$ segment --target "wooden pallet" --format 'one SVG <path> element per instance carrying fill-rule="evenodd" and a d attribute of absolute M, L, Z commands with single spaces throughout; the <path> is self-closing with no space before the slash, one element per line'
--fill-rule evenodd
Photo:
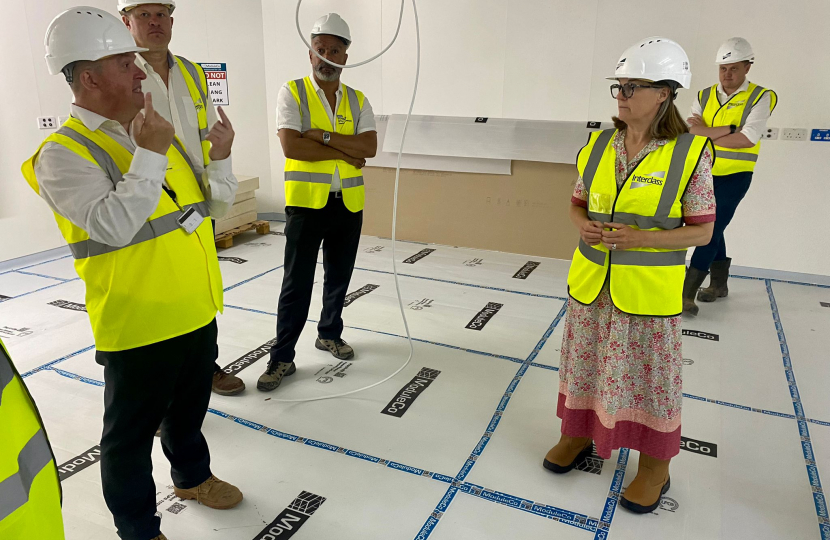
<path fill-rule="evenodd" d="M 229 248 L 233 246 L 233 241 L 234 237 L 242 233 L 255 229 L 258 234 L 263 235 L 270 232 L 270 223 L 267 221 L 258 220 L 216 235 L 215 238 L 215 243 L 217 248 Z"/>

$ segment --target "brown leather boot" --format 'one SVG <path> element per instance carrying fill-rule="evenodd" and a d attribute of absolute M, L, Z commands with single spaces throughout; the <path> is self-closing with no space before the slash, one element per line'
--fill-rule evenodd
<path fill-rule="evenodd" d="M 726 258 L 725 260 L 712 262 L 710 269 L 711 277 L 709 287 L 700 290 L 697 295 L 697 300 L 704 302 L 713 302 L 717 299 L 727 297 L 728 293 L 727 281 L 729 276 L 729 270 L 731 263 L 731 258 Z"/>
<path fill-rule="evenodd" d="M 212 391 L 217 394 L 227 396 L 239 394 L 245 389 L 244 381 L 234 375 L 225 373 L 222 369 L 214 373 L 212 383 Z"/>
<path fill-rule="evenodd" d="M 570 471 L 586 457 L 591 454 L 593 442 L 591 438 L 576 438 L 568 436 L 563 433 L 558 444 L 551 449 L 547 454 L 544 460 L 543 464 L 546 469 L 558 474 L 563 474 Z"/>
<path fill-rule="evenodd" d="M 700 287 L 708 274 L 708 272 L 703 272 L 691 266 L 687 269 L 683 289 L 683 314 L 698 315 L 699 309 L 695 302 L 695 297 Z"/>
<path fill-rule="evenodd" d="M 620 505 L 635 513 L 641 514 L 653 512 L 659 505 L 661 497 L 670 489 L 669 465 L 671 460 L 659 460 L 641 453 L 637 475 L 625 491 L 620 500 Z"/>
<path fill-rule="evenodd" d="M 190 500 L 194 499 L 201 504 L 216 509 L 229 509 L 235 507 L 243 500 L 243 496 L 238 488 L 211 475 L 211 477 L 200 485 L 193 488 L 187 489 L 174 488 L 174 494 L 181 499 Z"/>

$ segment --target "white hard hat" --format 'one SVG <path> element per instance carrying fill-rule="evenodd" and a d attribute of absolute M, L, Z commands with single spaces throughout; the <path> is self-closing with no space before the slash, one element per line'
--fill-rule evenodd
<path fill-rule="evenodd" d="M 744 61 L 755 62 L 755 56 L 750 44 L 746 39 L 739 37 L 731 38 L 721 45 L 717 53 L 716 64 L 729 64 Z"/>
<path fill-rule="evenodd" d="M 137 46 L 127 27 L 117 18 L 111 14 L 98 8 L 82 6 L 70 9 L 55 17 L 48 27 L 45 38 L 46 60 L 51 75 L 58 74 L 69 64 L 80 60 L 95 61 L 110 56 L 131 52 L 144 52 L 148 50 Z"/>
<path fill-rule="evenodd" d="M 118 0 L 117 9 L 118 13 L 128 11 L 140 5 L 151 4 L 159 4 L 168 6 L 170 13 L 172 14 L 176 7 L 175 0 L 164 0 L 156 2 L 149 1 L 141 2 L 133 2 L 122 0 Z"/>
<path fill-rule="evenodd" d="M 623 54 L 617 64 L 614 76 L 607 78 L 613 80 L 624 78 L 649 80 L 654 82 L 663 81 L 672 81 L 684 88 L 689 88 L 691 83 L 691 75 L 689 59 L 683 48 L 673 40 L 662 37 L 652 37 L 643 40 L 629 47 Z"/>
<path fill-rule="evenodd" d="M 339 37 L 343 39 L 349 44 L 351 43 L 350 29 L 347 23 L 336 13 L 330 13 L 317 19 L 312 28 L 311 35 L 312 39 L 317 35 L 325 34 Z"/>

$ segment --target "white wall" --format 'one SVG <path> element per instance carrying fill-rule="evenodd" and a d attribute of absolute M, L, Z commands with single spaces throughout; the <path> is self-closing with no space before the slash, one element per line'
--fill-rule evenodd
<path fill-rule="evenodd" d="M 44 59 L 43 35 L 51 19 L 65 9 L 82 3 L 115 12 L 116 0 L 3 0 L 3 15 L 0 19 L 0 72 L 5 74 L 0 80 L 0 149 L 0 230 L 4 231 L 0 245 L 0 261 L 64 245 L 48 207 L 27 185 L 20 173 L 20 164 L 33 154 L 49 132 L 37 129 L 36 116 L 68 116 L 72 95 L 62 76 L 49 76 Z M 261 0 L 234 0 L 232 9 L 228 9 L 228 2 L 220 0 L 179 0 L 174 17 L 174 37 L 170 50 L 198 62 L 224 62 L 228 63 L 231 106 L 226 108 L 237 133 L 233 152 L 235 173 L 256 175 L 266 179 L 259 193 L 261 211 L 275 210 L 277 202 L 271 200 L 270 165 L 265 95 L 264 52 Z"/>
<path fill-rule="evenodd" d="M 776 127 L 830 128 L 830 110 L 824 98 L 830 83 L 830 50 L 821 43 L 830 17 L 830 3 L 825 0 L 758 0 L 750 6 L 739 0 L 626 0 L 420 0 L 422 51 L 421 87 L 414 113 L 421 114 L 583 121 L 608 119 L 616 110 L 605 80 L 623 50 L 639 38 L 660 33 L 681 42 L 691 57 L 695 90 L 716 82 L 717 72 L 712 60 L 720 42 L 739 34 L 753 42 L 758 58 L 750 78 L 779 92 L 780 103 L 769 125 Z M 284 161 L 275 130 L 276 96 L 283 82 L 309 74 L 308 52 L 295 33 L 295 0 L 179 0 L 172 49 L 196 61 L 228 62 L 231 104 L 228 111 L 238 133 L 234 151 L 235 172 L 261 176 L 260 212 L 283 212 L 284 203 L 282 173 Z M 48 76 L 43 58 L 42 36 L 52 16 L 80 0 L 3 0 L 4 16 L 0 21 L 0 39 L 2 68 L 0 116 L 0 227 L 5 233 L 0 244 L 0 260 L 59 246 L 62 242 L 43 203 L 34 196 L 19 174 L 19 164 L 31 155 L 46 133 L 35 128 L 35 116 L 66 114 L 71 96 L 61 78 Z M 830 198 L 826 169 L 830 166 L 830 144 L 766 141 L 752 187 L 727 234 L 730 252 L 738 265 L 808 273 L 830 274 L 830 250 L 813 248 L 817 242 L 802 231 L 815 230 L 814 222 L 827 214 L 824 202 Z M 400 39 L 382 60 L 347 72 L 343 80 L 366 93 L 378 114 L 404 113 L 408 107 L 414 73 L 414 21 L 408 0 Z M 399 0 L 304 0 L 300 23 L 305 32 L 319 15 L 337 9 L 351 25 L 355 42 L 349 52 L 353 62 L 376 54 L 393 36 L 400 7 Z M 683 90 L 678 104 L 685 115 L 692 100 L 693 92 Z M 93 5 L 112 10 L 116 0 L 84 0 Z"/>
<path fill-rule="evenodd" d="M 638 39 L 659 34 L 680 41 L 691 58 L 694 90 L 717 83 L 717 69 L 713 62 L 719 44 L 738 34 L 752 42 L 758 56 L 750 78 L 777 91 L 781 100 L 769 125 L 775 127 L 830 128 L 830 108 L 825 97 L 830 84 L 830 50 L 823 42 L 830 15 L 830 3 L 825 0 L 758 0 L 750 5 L 743 0 L 625 0 L 419 0 L 422 46 L 421 86 L 414 113 L 425 115 L 476 116 L 576 121 L 606 120 L 617 111 L 604 77 L 610 76 L 621 53 Z M 815 249 L 817 241 L 806 230 L 815 230 L 816 218 L 827 215 L 825 201 L 830 200 L 830 143 L 767 141 L 764 146 L 751 189 L 727 233 L 730 254 L 736 265 L 830 275 L 830 249 Z M 274 130 L 275 98 L 280 84 L 308 73 L 308 56 L 294 29 L 294 0 L 263 0 L 274 198 L 281 198 L 283 157 Z M 399 41 L 380 63 L 345 72 L 344 81 L 366 92 L 378 114 L 406 113 L 414 77 L 414 21 L 408 0 Z M 316 16 L 338 9 L 350 25 L 355 42 L 349 54 L 353 62 L 377 53 L 394 33 L 400 6 L 399 0 L 344 2 L 333 0 L 305 0 L 301 14 L 302 29 L 308 29 Z M 685 116 L 695 92 L 681 91 L 678 105 Z"/>

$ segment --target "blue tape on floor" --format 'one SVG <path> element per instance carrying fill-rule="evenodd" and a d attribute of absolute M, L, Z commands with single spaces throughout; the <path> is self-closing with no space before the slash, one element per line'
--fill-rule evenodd
<path fill-rule="evenodd" d="M 80 280 L 80 278 L 76 278 L 67 280 L 44 287 L 15 296 L 3 301 L 4 303 L 13 301 L 14 300 L 33 294 L 49 289 L 63 285 L 69 283 Z"/>
<path fill-rule="evenodd" d="M 64 282 L 73 281 L 73 278 L 68 279 L 64 278 L 60 278 L 48 275 L 24 271 L 20 270 L 16 270 L 15 272 L 20 274 L 38 277 Z"/>
<path fill-rule="evenodd" d="M 438 505 L 433 513 L 429 516 L 419 532 L 415 537 L 415 540 L 427 540 L 438 523 L 441 517 L 447 510 L 456 493 L 455 489 L 464 485 L 464 481 L 485 449 L 495 431 L 512 396 L 528 369 L 544 346 L 566 313 L 567 304 L 563 304 L 558 314 L 534 349 L 522 364 L 500 400 L 485 433 L 471 453 L 469 457 L 456 476 L 454 482 Z"/>
<path fill-rule="evenodd" d="M 21 378 L 26 378 L 32 375 L 41 371 L 52 369 L 53 366 L 74 357 L 89 351 L 95 349 L 95 345 L 92 345 L 72 353 L 68 355 L 53 361 L 47 363 L 22 374 L 21 373 Z"/>
<path fill-rule="evenodd" d="M 257 275 L 225 288 L 224 287 L 224 292 L 227 292 L 240 286 L 248 283 L 259 278 L 264 276 L 281 268 L 285 265 L 280 265 Z"/>
<path fill-rule="evenodd" d="M 49 368 L 53 371 L 61 376 L 96 386 L 102 387 L 106 386 L 104 382 L 82 376 L 56 368 Z"/>
<path fill-rule="evenodd" d="M 805 461 L 817 516 L 819 523 L 819 528 L 822 540 L 830 540 L 830 517 L 822 487 L 818 468 L 816 464 L 810 435 L 794 373 L 792 373 L 792 363 L 784 331 L 772 286 L 772 280 L 765 280 L 765 282 L 775 326 L 778 336 L 786 376 L 793 400 L 793 405 L 798 424 L 803 454 Z"/>
<path fill-rule="evenodd" d="M 784 284 L 788 284 L 811 287 L 816 287 L 821 288 L 830 289 L 830 285 L 812 283 L 778 279 L 770 278 L 763 278 L 748 276 L 734 275 L 730 274 L 730 278 L 759 281 L 780 283 Z"/>
<path fill-rule="evenodd" d="M 18 268 L 0 272 L 0 275 L 4 275 L 9 273 L 16 272 L 39 266 L 71 257 L 73 256 L 70 254 L 56 258 Z"/>
<path fill-rule="evenodd" d="M 617 464 L 607 499 L 599 522 L 595 534 L 595 540 L 607 540 L 615 512 L 620 497 L 629 456 L 630 450 L 626 448 L 620 448 Z"/>

